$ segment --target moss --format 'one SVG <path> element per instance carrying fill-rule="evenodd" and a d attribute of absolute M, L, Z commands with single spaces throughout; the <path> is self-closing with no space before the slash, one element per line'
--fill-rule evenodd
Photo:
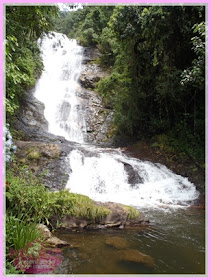
<path fill-rule="evenodd" d="M 31 160 L 35 160 L 39 158 L 40 156 L 39 152 L 35 151 L 32 152 L 27 155 L 27 158 Z"/>
<path fill-rule="evenodd" d="M 36 159 L 40 158 L 40 153 L 36 147 L 32 147 L 28 149 L 26 153 L 27 154 L 27 158 L 30 160 L 38 160 Z"/>
<path fill-rule="evenodd" d="M 129 212 L 128 219 L 131 220 L 135 219 L 140 215 L 140 211 L 139 211 L 133 207 L 131 206 L 129 206 L 123 205 L 123 208 Z"/>

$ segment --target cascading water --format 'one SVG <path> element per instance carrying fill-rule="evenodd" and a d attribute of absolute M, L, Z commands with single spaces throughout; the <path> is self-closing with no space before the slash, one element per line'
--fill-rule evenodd
<path fill-rule="evenodd" d="M 86 133 L 86 125 L 83 111 L 83 107 L 78 100 L 77 95 L 78 79 L 81 71 L 82 53 L 82 49 L 76 42 L 76 40 L 70 40 L 63 34 L 52 32 L 39 40 L 40 49 L 41 49 L 44 66 L 44 71 L 36 86 L 34 96 L 45 104 L 45 117 L 49 124 L 49 132 L 50 132 L 56 135 L 63 136 L 68 140 L 75 141 L 81 143 L 83 142 L 85 131 Z"/>
<path fill-rule="evenodd" d="M 95 147 L 88 146 L 84 147 L 72 151 L 69 156 L 70 166 L 72 171 L 67 186 L 73 192 L 87 195 L 93 199 L 100 201 L 109 201 L 118 202 L 139 207 L 151 207 L 187 205 L 199 195 L 194 185 L 185 178 L 175 174 L 162 165 L 149 162 L 144 162 L 137 159 L 127 157 L 119 149 L 102 149 Z M 40 79 L 36 87 L 35 96 L 45 104 L 45 116 L 49 123 L 49 131 L 57 135 L 64 136 L 68 140 L 83 143 L 86 129 L 85 117 L 83 113 L 83 108 L 77 97 L 77 81 L 81 71 L 82 55 L 82 48 L 78 46 L 75 40 L 69 40 L 65 35 L 57 33 L 51 33 L 40 40 L 40 46 L 42 53 L 45 70 Z M 134 179 L 131 181 L 131 175 Z"/>
<path fill-rule="evenodd" d="M 63 34 L 53 32 L 43 37 L 39 42 L 45 69 L 36 86 L 35 96 L 45 104 L 45 116 L 49 124 L 49 132 L 57 135 L 64 136 L 67 140 L 78 142 L 68 156 L 71 171 L 67 187 L 73 192 L 86 195 L 97 201 L 112 201 L 134 206 L 142 211 L 154 226 L 143 230 L 140 228 L 136 231 L 131 230 L 108 231 L 90 231 L 71 233 L 61 232 L 61 238 L 74 245 L 74 239 L 76 247 L 67 248 L 63 250 L 64 261 L 56 273 L 61 274 L 138 274 L 142 275 L 146 273 L 163 274 L 192 273 L 200 274 L 205 272 L 205 250 L 204 231 L 205 225 L 204 214 L 193 208 L 186 208 L 199 194 L 194 185 L 185 178 L 175 174 L 162 165 L 150 162 L 143 161 L 126 156 L 120 149 L 94 147 L 86 143 L 86 117 L 83 106 L 80 102 L 83 92 L 77 93 L 78 86 L 77 82 L 82 68 L 83 50 L 74 40 L 70 40 Z M 112 237 L 120 237 L 125 239 L 129 245 L 128 255 L 135 251 L 151 256 L 155 261 L 154 269 L 149 271 L 140 264 L 134 264 L 129 262 L 121 263 L 119 257 L 125 250 L 118 250 L 105 244 L 106 239 Z"/>
<path fill-rule="evenodd" d="M 86 156 L 81 150 L 75 150 L 71 152 L 69 158 L 72 171 L 67 185 L 71 190 L 72 192 L 79 193 L 86 195 L 97 201 L 111 201 L 135 206 L 139 208 L 146 207 L 160 207 L 165 206 L 178 207 L 190 205 L 191 201 L 198 197 L 198 192 L 193 184 L 189 182 L 187 178 L 175 174 L 164 166 L 160 164 L 154 164 L 150 162 L 141 161 L 137 159 L 128 157 L 119 150 L 107 152 L 105 149 L 95 149 L 96 156 Z M 131 175 L 134 179 L 130 182 Z"/>

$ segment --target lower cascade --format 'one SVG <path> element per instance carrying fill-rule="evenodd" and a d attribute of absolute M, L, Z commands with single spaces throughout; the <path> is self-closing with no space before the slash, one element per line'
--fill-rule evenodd
<path fill-rule="evenodd" d="M 86 132 L 86 117 L 84 114 L 83 107 L 77 95 L 78 80 L 82 66 L 83 55 L 82 54 L 82 48 L 76 42 L 76 40 L 71 40 L 62 34 L 53 32 L 43 37 L 39 42 L 42 53 L 45 70 L 37 84 L 34 96 L 45 104 L 45 116 L 49 124 L 49 132 L 60 136 L 64 136 L 67 140 L 81 143 L 76 149 L 71 151 L 68 158 L 71 170 L 69 180 L 66 187 L 72 192 L 86 195 L 97 201 L 111 201 L 135 206 L 139 208 L 144 207 L 184 207 L 190 205 L 193 200 L 197 199 L 199 193 L 196 189 L 195 185 L 188 181 L 188 179 L 175 174 L 166 167 L 160 164 L 143 161 L 126 156 L 120 149 L 110 149 L 95 147 L 87 144 L 83 146 Z"/>
<path fill-rule="evenodd" d="M 199 194 L 194 185 L 188 181 L 188 179 L 175 174 L 166 167 L 160 164 L 155 164 L 128 157 L 119 150 L 115 150 L 107 152 L 105 149 L 98 149 L 94 148 L 96 155 L 92 156 L 86 156 L 79 150 L 75 150 L 70 153 L 69 158 L 71 169 L 72 169 L 67 186 L 73 192 L 86 195 L 97 201 L 109 201 L 132 205 L 138 207 L 148 207 L 171 206 L 171 207 L 186 206 L 190 204 L 192 200 L 195 200 Z"/>

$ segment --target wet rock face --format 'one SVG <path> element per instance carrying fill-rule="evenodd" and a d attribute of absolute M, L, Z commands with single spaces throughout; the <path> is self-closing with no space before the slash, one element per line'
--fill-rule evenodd
<path fill-rule="evenodd" d="M 20 106 L 20 110 L 17 119 L 18 117 L 19 122 L 21 122 L 25 125 L 35 129 L 38 130 L 47 130 L 48 128 L 48 123 L 46 120 L 44 116 L 44 104 L 36 99 L 33 95 L 32 93 L 28 93 L 23 99 L 21 102 Z"/>
<path fill-rule="evenodd" d="M 17 131 L 21 132 L 22 139 L 28 141 L 50 142 L 59 143 L 65 143 L 67 142 L 64 137 L 58 136 L 52 134 L 47 132 L 48 128 L 48 123 L 44 116 L 44 105 L 43 103 L 39 101 L 34 97 L 32 92 L 29 92 L 28 94 L 24 96 L 23 100 L 21 102 L 19 111 L 16 116 L 13 126 Z"/>
<path fill-rule="evenodd" d="M 95 61 L 98 57 L 99 59 L 100 54 L 99 50 L 97 48 L 93 47 L 84 47 L 83 50 L 83 64 L 86 64 L 90 62 Z"/>
<path fill-rule="evenodd" d="M 97 82 L 102 78 L 106 77 L 108 74 L 103 71 L 97 64 L 91 63 L 93 64 L 87 64 L 83 66 L 83 69 L 79 79 L 79 83 L 85 88 L 87 88 L 94 89 L 96 85 Z"/>
<path fill-rule="evenodd" d="M 86 129 L 87 133 L 85 141 L 89 143 L 102 144 L 111 144 L 113 140 L 111 135 L 113 118 L 113 112 L 109 109 L 103 106 L 102 98 L 95 92 L 96 84 L 100 79 L 105 77 L 109 75 L 95 62 L 100 55 L 98 49 L 93 47 L 84 48 L 83 65 L 81 74 L 79 78 L 79 86 L 77 91 L 77 95 L 80 99 L 83 105 L 86 117 Z"/>
<path fill-rule="evenodd" d="M 27 164 L 32 171 L 37 175 L 41 175 L 42 173 L 41 179 L 43 184 L 47 187 L 53 190 L 61 189 L 66 186 L 67 181 L 69 177 L 69 173 L 71 172 L 69 164 L 66 157 L 72 149 L 70 146 L 62 144 L 49 143 L 30 141 L 14 141 L 18 148 L 16 155 L 19 162 L 23 164 Z"/>
<path fill-rule="evenodd" d="M 136 170 L 134 170 L 134 169 L 130 164 L 126 163 L 123 162 L 125 171 L 127 172 L 128 176 L 128 183 L 133 186 L 133 185 L 141 183 L 143 183 L 143 182 L 142 178 L 141 178 Z"/>
<path fill-rule="evenodd" d="M 86 130 L 85 141 L 89 143 L 94 143 L 99 144 L 104 143 L 108 143 L 108 144 L 112 142 L 112 138 L 110 135 L 110 131 L 112 126 L 113 116 L 113 112 L 110 110 L 103 107 L 102 101 L 101 97 L 91 90 L 88 90 L 80 86 L 79 86 L 77 90 L 77 95 L 80 100 L 84 112 L 86 125 Z"/>

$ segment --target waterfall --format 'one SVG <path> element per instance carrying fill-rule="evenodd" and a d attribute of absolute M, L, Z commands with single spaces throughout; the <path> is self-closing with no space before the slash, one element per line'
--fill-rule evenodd
<path fill-rule="evenodd" d="M 69 154 L 68 159 L 72 170 L 68 181 L 67 186 L 72 192 L 83 194 L 88 196 L 97 201 L 110 201 L 122 203 L 139 207 L 167 207 L 187 206 L 200 195 L 194 185 L 186 178 L 175 174 L 164 166 L 159 164 L 155 164 L 128 157 L 118 149 L 109 149 L 89 146 L 87 145 L 74 150 Z M 39 42 L 41 50 L 45 69 L 36 86 L 35 96 L 45 104 L 45 116 L 49 124 L 49 131 L 57 135 L 63 136 L 68 140 L 84 143 L 86 132 L 86 125 L 83 107 L 77 95 L 78 80 L 82 66 L 82 48 L 73 40 L 68 39 L 65 35 L 54 32 L 44 36 Z"/>
<path fill-rule="evenodd" d="M 73 192 L 86 195 L 97 201 L 111 201 L 135 206 L 139 208 L 146 207 L 184 207 L 190 205 L 191 202 L 199 196 L 198 192 L 193 184 L 183 177 L 175 174 L 166 167 L 160 164 L 155 164 L 129 157 L 124 154 L 119 150 L 107 151 L 104 149 L 95 149 L 95 155 L 91 156 L 87 156 L 81 150 L 75 150 L 70 153 L 69 158 L 71 169 L 72 169 L 67 186 Z M 131 177 L 135 180 L 130 181 Z"/>
<path fill-rule="evenodd" d="M 44 66 L 44 71 L 36 86 L 34 96 L 45 104 L 45 117 L 49 124 L 49 132 L 50 132 L 56 135 L 63 136 L 68 140 L 75 141 L 80 143 L 84 143 L 84 136 L 86 132 L 86 125 L 83 111 L 83 107 L 80 103 L 77 96 L 78 79 L 81 71 L 82 53 L 82 48 L 76 42 L 76 40 L 71 40 L 62 34 L 53 32 L 39 39 L 39 43 L 42 55 Z"/>

